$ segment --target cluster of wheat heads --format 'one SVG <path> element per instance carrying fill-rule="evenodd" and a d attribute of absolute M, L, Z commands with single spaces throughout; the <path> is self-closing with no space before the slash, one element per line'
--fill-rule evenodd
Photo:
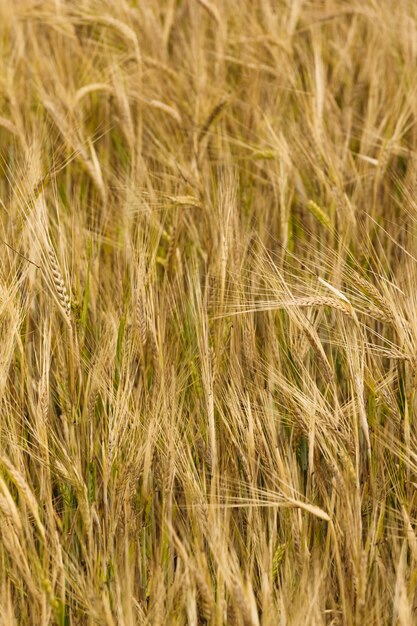
<path fill-rule="evenodd" d="M 259 0 L 0 0 L 0 626 L 202 626 L 376 626 L 417 624 L 417 423 L 417 154 L 417 2 L 409 0 Z"/>

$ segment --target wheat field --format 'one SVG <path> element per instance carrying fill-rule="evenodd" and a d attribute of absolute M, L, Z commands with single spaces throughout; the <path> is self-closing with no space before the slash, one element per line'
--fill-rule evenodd
<path fill-rule="evenodd" d="M 113 0 L 0 0 L 0 626 L 367 626 L 417 625 L 417 2 L 411 0 Z"/>

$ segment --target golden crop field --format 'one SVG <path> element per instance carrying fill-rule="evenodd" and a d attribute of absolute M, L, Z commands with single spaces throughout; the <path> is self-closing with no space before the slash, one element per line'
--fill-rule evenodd
<path fill-rule="evenodd" d="M 0 0 L 0 626 L 414 626 L 417 618 L 417 1 L 409 0 Z"/>

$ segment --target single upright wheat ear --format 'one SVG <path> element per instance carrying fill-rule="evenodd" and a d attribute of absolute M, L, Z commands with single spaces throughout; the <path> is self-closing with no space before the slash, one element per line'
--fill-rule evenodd
<path fill-rule="evenodd" d="M 140 289 L 137 299 L 136 312 L 136 317 L 139 333 L 140 340 L 142 347 L 145 347 L 147 340 L 148 326 L 147 322 L 147 318 L 144 299 L 143 292 L 142 294 Z"/>
<path fill-rule="evenodd" d="M 47 251 L 54 284 L 58 296 L 58 300 L 61 306 L 69 324 L 71 324 L 71 304 L 67 289 L 57 261 L 55 253 L 52 247 L 48 245 Z"/>
<path fill-rule="evenodd" d="M 158 344 L 156 332 L 155 330 L 152 334 L 152 349 L 154 368 L 153 380 L 153 384 L 156 388 L 158 386 L 160 378 L 160 366 L 159 361 Z"/>

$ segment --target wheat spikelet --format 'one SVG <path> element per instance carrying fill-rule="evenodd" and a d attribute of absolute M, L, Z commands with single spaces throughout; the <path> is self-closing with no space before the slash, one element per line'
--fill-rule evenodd
<path fill-rule="evenodd" d="M 79 483 L 78 480 L 75 484 L 75 489 L 77 496 L 78 505 L 81 516 L 85 526 L 85 531 L 87 536 L 90 541 L 93 524 L 88 500 L 87 489 L 85 485 L 80 481 Z"/>
<path fill-rule="evenodd" d="M 49 261 L 53 279 L 53 283 L 55 287 L 60 305 L 64 313 L 68 324 L 71 326 L 71 304 L 67 289 L 63 278 L 54 252 L 51 246 L 48 246 L 47 251 Z"/>
<path fill-rule="evenodd" d="M 302 330 L 313 349 L 317 357 L 323 365 L 325 369 L 326 375 L 330 381 L 334 379 L 334 373 L 330 366 L 329 362 L 323 348 L 316 330 L 311 324 L 309 324 L 307 318 L 302 325 Z"/>
<path fill-rule="evenodd" d="M 325 306 L 336 309 L 349 316 L 353 316 L 352 315 L 351 307 L 346 303 L 342 300 L 337 299 L 324 296 L 310 296 L 312 297 L 295 298 L 294 300 L 282 303 L 282 307 L 293 306 L 304 307 L 309 308 L 307 307 Z"/>
<path fill-rule="evenodd" d="M 237 311 L 214 317 L 214 319 L 218 319 L 222 317 L 238 315 L 246 313 L 251 313 L 261 311 L 289 309 L 297 307 L 302 308 L 308 308 L 326 306 L 337 310 L 350 317 L 354 317 L 354 311 L 350 303 L 343 300 L 334 298 L 327 296 L 308 296 L 296 298 L 296 297 L 289 300 L 285 299 L 274 301 L 256 302 L 252 308 L 243 308 Z"/>
<path fill-rule="evenodd" d="M 365 314 L 378 320 L 382 322 L 390 325 L 395 326 L 395 321 L 393 317 L 392 313 L 387 314 L 386 312 L 377 307 L 372 305 L 368 305 L 365 310 Z"/>
<path fill-rule="evenodd" d="M 323 296 L 316 296 L 312 297 L 299 298 L 284 304 L 286 306 L 297 306 L 301 308 L 305 307 L 326 306 L 340 311 L 346 315 L 352 317 L 352 309 L 348 304 L 343 301 Z M 364 313 L 381 321 L 388 324 L 394 325 L 395 321 L 389 307 L 380 300 L 381 308 L 371 305 L 367 305 Z"/>
<path fill-rule="evenodd" d="M 99 22 L 109 27 L 112 27 L 119 32 L 121 36 L 130 42 L 133 46 L 135 54 L 135 58 L 140 68 L 142 65 L 142 57 L 138 40 L 137 33 L 123 21 L 108 15 L 100 13 L 94 16 L 93 16 L 83 14 L 83 21 L 96 23 Z"/>
<path fill-rule="evenodd" d="M 329 228 L 330 226 L 330 218 L 325 212 L 317 203 L 312 200 L 308 200 L 307 207 L 314 216 L 324 227 Z"/>
<path fill-rule="evenodd" d="M 368 308 L 376 317 L 395 326 L 396 322 L 391 309 L 387 302 L 375 286 L 371 283 L 363 278 L 359 273 L 355 272 L 354 278 L 356 284 L 362 288 L 365 293 L 369 295 L 378 306 L 369 306 Z"/>
<path fill-rule="evenodd" d="M 38 399 L 39 413 L 41 420 L 42 427 L 44 428 L 48 421 L 49 409 L 49 394 L 47 381 L 45 375 L 43 375 L 39 383 L 39 390 Z"/>
<path fill-rule="evenodd" d="M 18 532 L 22 532 L 22 522 L 16 505 L 3 479 L 0 476 L 0 508 L 3 515 L 11 522 Z"/>
<path fill-rule="evenodd" d="M 40 518 L 38 507 L 38 504 L 35 497 L 26 481 L 22 475 L 12 464 L 6 457 L 1 457 L 0 463 L 6 468 L 7 472 L 15 484 L 31 512 L 36 523 L 40 536 L 44 542 L 46 538 L 46 533 L 45 528 Z"/>
<path fill-rule="evenodd" d="M 153 376 L 153 386 L 158 387 L 160 379 L 160 366 L 159 353 L 158 344 L 155 330 L 152 334 L 152 349 L 154 369 Z"/>
<path fill-rule="evenodd" d="M 233 586 L 233 596 L 235 603 L 236 608 L 241 616 L 244 626 L 254 626 L 254 622 L 252 618 L 251 612 L 243 591 L 240 585 L 236 582 Z"/>
<path fill-rule="evenodd" d="M 379 176 L 382 177 L 386 170 L 393 151 L 395 145 L 395 141 L 393 137 L 392 137 L 382 146 L 378 160 L 378 166 Z"/>
<path fill-rule="evenodd" d="M 4 128 L 17 137 L 19 136 L 19 132 L 15 124 L 9 120 L 1 116 L 0 117 L 0 126 Z"/>
<path fill-rule="evenodd" d="M 204 575 L 201 568 L 198 563 L 195 568 L 195 573 L 196 579 L 199 595 L 199 603 L 201 611 L 201 615 L 205 620 L 210 621 L 213 613 L 214 599 Z M 200 558 L 201 559 L 205 558 L 202 555 Z"/>
<path fill-rule="evenodd" d="M 158 100 L 153 99 L 147 102 L 147 104 L 152 107 L 163 111 L 172 117 L 178 124 L 182 124 L 182 119 L 179 113 L 176 108 Z"/>
<path fill-rule="evenodd" d="M 137 297 L 136 308 L 136 318 L 140 341 L 142 347 L 145 348 L 147 342 L 148 328 L 148 324 L 146 311 L 145 306 L 145 300 L 143 294 L 139 292 Z"/>
<path fill-rule="evenodd" d="M 165 493 L 164 488 L 165 490 L 165 484 L 162 464 L 161 460 L 161 456 L 156 446 L 154 446 L 152 458 L 152 467 L 154 487 L 161 493 Z"/>
<path fill-rule="evenodd" d="M 226 96 L 219 101 L 214 107 L 209 114 L 202 127 L 198 135 L 197 141 L 200 145 L 203 140 L 207 134 L 211 126 L 214 122 L 219 116 L 228 102 L 229 98 L 230 97 Z"/>

